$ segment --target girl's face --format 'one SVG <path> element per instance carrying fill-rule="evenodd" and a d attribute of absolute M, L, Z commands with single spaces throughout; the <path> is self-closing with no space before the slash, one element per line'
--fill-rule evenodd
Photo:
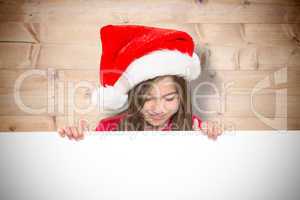
<path fill-rule="evenodd" d="M 164 125 L 168 120 L 171 116 L 177 112 L 180 104 L 180 100 L 179 95 L 177 92 L 175 83 L 171 77 L 167 76 L 153 83 L 151 89 L 146 93 L 144 106 L 141 110 L 141 112 L 147 122 L 153 126 L 157 126 L 159 127 Z"/>

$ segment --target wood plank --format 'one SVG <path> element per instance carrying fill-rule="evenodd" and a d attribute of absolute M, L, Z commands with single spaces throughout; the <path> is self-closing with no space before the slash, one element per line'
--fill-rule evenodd
<path fill-rule="evenodd" d="M 201 47 L 205 49 L 205 60 L 202 64 L 202 65 L 205 69 L 226 70 L 234 70 L 239 68 L 238 58 L 237 56 L 240 48 L 228 46 L 206 45 L 208 46 Z"/>
<path fill-rule="evenodd" d="M 214 45 L 235 46 L 239 46 L 244 47 L 248 44 L 255 44 L 261 46 L 295 46 L 295 42 L 293 37 L 300 34 L 299 28 L 300 24 L 230 24 L 222 23 L 220 24 L 195 24 L 195 28 L 198 35 L 198 40 L 203 43 L 206 43 Z"/>
<path fill-rule="evenodd" d="M 0 88 L 0 115 L 58 115 L 56 116 L 63 115 L 86 114 L 93 114 L 95 115 L 101 113 L 101 110 L 97 109 L 96 105 L 92 105 L 90 98 L 90 90 L 86 88 L 80 88 L 73 92 L 70 88 L 60 91 L 57 90 L 53 92 L 56 96 L 52 96 L 47 90 L 47 87 L 44 91 L 42 88 L 33 90 L 24 90 L 18 91 L 19 97 L 14 97 L 15 93 L 12 89 L 6 88 Z M 89 92 L 87 94 L 87 89 Z M 63 93 L 63 95 L 60 94 Z"/>
<path fill-rule="evenodd" d="M 101 25 L 97 24 L 83 24 L 72 22 L 71 22 L 67 24 L 60 23 L 50 22 L 48 23 L 42 23 L 41 26 L 41 42 L 45 43 L 58 44 L 66 44 L 89 45 L 98 46 L 100 43 L 100 31 Z"/>
<path fill-rule="evenodd" d="M 265 88 L 255 92 L 256 95 L 265 94 L 275 94 L 277 90 L 284 89 L 288 90 L 287 91 L 287 95 L 290 96 L 300 96 L 300 86 L 296 87 L 291 87 L 284 85 L 280 85 L 282 86 L 278 86 L 277 89 L 273 88 Z M 221 87 L 217 86 L 217 87 L 219 91 L 229 95 L 232 94 L 250 95 L 253 89 L 254 88 L 246 88 L 230 87 L 230 86 L 225 89 L 221 89 Z M 213 94 L 213 90 L 211 89 L 210 89 L 211 91 L 209 92 L 205 91 L 201 94 L 209 94 L 207 95 Z"/>
<path fill-rule="evenodd" d="M 0 43 L 0 69 L 3 68 L 14 68 L 19 69 L 26 68 L 24 69 L 31 68 L 35 68 L 36 63 L 39 55 L 40 50 L 40 46 L 39 44 L 27 43 L 9 43 L 3 42 L 5 43 Z"/>
<path fill-rule="evenodd" d="M 299 100 L 299 96 L 287 96 L 286 100 L 281 98 L 283 96 L 278 96 L 276 100 L 276 94 L 272 95 L 257 95 L 253 97 L 253 107 L 251 104 L 251 95 L 236 95 L 218 96 L 214 98 L 210 97 L 203 97 L 199 96 L 194 100 L 193 107 L 194 112 L 202 115 L 213 116 L 217 114 L 222 114 L 226 117 L 252 117 L 261 116 L 269 118 L 280 117 L 296 117 L 300 117 L 300 113 L 299 108 L 300 105 Z M 286 110 L 287 114 L 282 110 L 276 108 L 276 106 L 281 106 L 279 107 Z"/>
<path fill-rule="evenodd" d="M 52 131 L 56 130 L 55 125 L 55 118 L 50 116 L 33 116 L 25 115 L 23 116 L 0 116 L 0 119 L 2 123 L 0 125 L 0 131 L 13 131 L 11 132 L 20 131 Z"/>
<path fill-rule="evenodd" d="M 0 116 L 0 119 L 3 123 L 0 124 L 0 132 L 5 131 L 13 131 L 11 132 L 18 131 L 57 131 L 58 128 L 66 126 L 78 126 L 79 120 L 82 119 L 86 120 L 89 126 L 90 130 L 94 130 L 98 124 L 101 119 L 111 116 L 112 115 L 83 115 L 77 114 L 73 116 L 68 115 L 56 116 L 33 115 L 16 115 Z"/>
<path fill-rule="evenodd" d="M 225 129 L 226 130 L 234 132 L 234 131 L 245 130 L 279 130 L 277 131 L 284 130 L 299 130 L 300 124 L 300 118 L 273 118 L 274 122 L 275 122 L 276 126 L 267 123 L 258 118 L 254 117 L 230 117 L 218 116 L 216 117 L 212 117 L 205 119 L 207 120 L 211 120 L 216 121 L 220 124 L 222 124 Z"/>
<path fill-rule="evenodd" d="M 243 28 L 243 24 L 227 24 L 223 23 L 215 24 L 206 24 L 202 23 L 200 24 L 195 24 L 195 29 L 198 37 L 196 39 L 203 43 L 214 45 L 235 46 L 241 46 L 245 45 L 245 42 L 241 36 L 241 29 Z"/>
<path fill-rule="evenodd" d="M 286 47 L 288 48 L 281 47 L 277 48 L 263 47 L 264 48 L 261 47 L 257 49 L 258 63 L 258 69 L 261 70 L 265 70 L 278 69 L 282 67 L 286 67 L 290 70 L 300 70 L 300 51 L 297 47 L 295 48 Z M 245 65 L 241 65 L 241 68 L 246 70 L 251 68 L 248 67 L 250 66 Z"/>
<path fill-rule="evenodd" d="M 37 32 L 38 31 L 33 28 L 38 26 L 38 24 L 34 24 L 15 22 L 4 22 L 0 23 L 0 41 L 3 42 L 23 42 L 34 43 L 38 42 L 37 39 L 38 37 Z"/>
<path fill-rule="evenodd" d="M 54 22 L 50 22 L 41 24 L 41 42 L 45 43 L 58 44 L 75 44 L 99 46 L 101 44 L 100 37 L 100 30 L 102 26 L 107 24 L 96 24 L 89 23 L 81 24 L 77 22 L 71 22 L 67 24 Z M 185 31 L 191 34 L 195 39 L 196 37 L 195 29 L 193 24 L 187 24 L 165 23 L 161 23 L 134 23 L 137 25 L 141 25 L 158 27 L 175 29 Z"/>
<path fill-rule="evenodd" d="M 38 68 L 42 69 L 53 68 L 72 69 L 76 68 L 87 69 L 98 69 L 100 61 L 101 50 L 99 45 L 93 45 L 95 46 L 78 44 L 76 45 L 67 45 L 45 44 L 45 45 L 26 43 L 0 43 L 0 69 L 29 69 Z"/>
<path fill-rule="evenodd" d="M 14 87 L 18 79 L 19 81 L 21 76 L 28 74 L 24 81 L 20 82 L 20 86 L 17 90 L 20 94 L 21 99 L 25 107 L 30 107 L 36 109 L 46 108 L 46 110 L 40 114 L 50 114 L 58 111 L 58 101 L 62 98 L 64 99 L 61 104 L 65 105 L 62 114 L 70 110 L 72 111 L 76 108 L 72 108 L 73 104 L 78 109 L 82 109 L 88 107 L 90 104 L 91 89 L 87 88 L 76 88 L 81 81 L 90 81 L 92 86 L 94 86 L 97 79 L 97 73 L 92 70 L 89 71 L 85 70 L 78 72 L 69 71 L 63 72 L 59 71 L 59 72 L 54 71 L 40 70 L 39 73 L 45 73 L 41 75 L 37 74 L 31 75 L 33 70 L 1 70 L 0 77 L 1 93 L 0 110 L 2 115 L 19 114 L 33 114 L 24 112 L 24 109 L 20 109 L 21 104 L 17 104 L 14 98 Z M 93 111 L 97 113 L 96 106 Z M 59 88 L 62 83 L 63 88 Z M 74 99 L 74 104 L 70 100 Z M 56 103 L 53 99 L 56 99 Z M 49 109 L 48 106 L 52 106 Z M 91 80 L 94 79 L 94 82 Z M 67 108 L 71 107 L 71 109 Z"/>
<path fill-rule="evenodd" d="M 159 0 L 153 1 L 139 1 L 135 0 L 127 1 L 112 1 L 106 0 L 100 2 L 96 1 L 88 2 L 76 1 L 72 2 L 62 1 L 52 1 L 30 2 L 21 6 L 10 6 L 1 8 L 0 13 L 3 13 L 0 17 L 0 21 L 25 20 L 32 23 L 36 23 L 53 21 L 67 23 L 73 21 L 83 24 L 88 23 L 133 23 L 160 22 L 164 21 L 180 23 L 295 23 L 300 21 L 298 10 L 299 10 L 299 5 L 288 5 L 270 4 L 245 2 L 237 1 L 225 3 L 211 1 L 199 4 L 198 1 L 180 0 L 173 0 L 163 1 Z"/>
<path fill-rule="evenodd" d="M 53 99 L 53 97 L 42 91 L 31 91 L 26 92 L 22 91 L 20 94 L 20 101 L 14 98 L 13 93 L 6 94 L 1 94 L 0 107 L 0 115 L 58 115 L 56 116 L 63 115 L 86 114 L 93 114 L 95 115 L 101 113 L 101 110 L 97 109 L 97 107 L 90 102 L 89 96 L 83 94 L 78 91 L 73 95 L 75 99 L 70 100 L 66 94 L 64 99 L 57 103 L 58 99 Z"/>
<path fill-rule="evenodd" d="M 58 76 L 58 80 L 63 81 L 73 81 L 77 82 L 82 81 L 90 81 L 94 83 L 98 83 L 98 79 L 99 79 L 98 75 L 98 71 L 92 70 L 77 70 L 73 69 L 75 70 L 57 70 Z"/>
<path fill-rule="evenodd" d="M 205 59 L 202 65 L 204 69 L 221 70 L 274 70 L 286 67 L 290 70 L 300 70 L 299 64 L 300 58 L 300 53 L 299 49 L 295 46 L 290 46 L 272 47 L 253 45 L 247 45 L 243 47 L 212 45 L 199 46 L 204 52 Z"/>
<path fill-rule="evenodd" d="M 97 115 L 83 115 L 77 114 L 73 116 L 68 115 L 58 116 L 56 118 L 57 128 L 61 127 L 70 126 L 79 126 L 79 120 L 86 120 L 89 128 L 91 130 L 95 130 L 100 120 L 109 116 L 110 115 L 105 115 L 101 114 Z"/>
<path fill-rule="evenodd" d="M 244 31 L 243 29 L 242 35 L 243 39 L 249 43 L 254 43 L 263 45 L 268 46 L 270 46 L 274 44 L 280 46 L 280 45 L 284 45 L 289 42 L 292 44 L 296 42 L 293 38 L 293 35 L 299 35 L 299 28 L 300 24 L 293 25 L 287 24 L 245 24 L 243 27 Z"/>
<path fill-rule="evenodd" d="M 15 87 L 16 81 L 20 81 L 21 85 L 21 89 L 25 90 L 29 90 L 42 88 L 45 89 L 47 88 L 48 80 L 55 77 L 54 76 L 53 71 L 49 70 L 37 70 L 31 69 L 27 70 L 23 69 L 11 69 L 13 70 L 7 69 L 0 69 L 0 87 L 3 88 L 9 88 L 13 89 Z"/>
<path fill-rule="evenodd" d="M 7 7 L 5 7 L 6 9 L 11 8 L 15 8 L 19 6 L 20 7 L 25 4 L 32 4 L 34 3 L 38 5 L 44 2 L 45 3 L 53 4 L 59 2 L 55 0 L 36 0 L 33 2 L 29 0 L 14 0 L 14 2 L 12 2 L 9 0 L 2 0 L 2 2 L 1 3 Z M 299 0 L 284 0 L 286 1 L 278 0 L 248 0 L 249 5 L 250 4 L 253 3 L 260 4 L 264 4 L 283 5 L 298 5 L 300 4 Z M 202 2 L 202 4 L 209 3 L 216 3 L 231 4 L 236 3 L 234 4 L 241 3 L 241 1 L 239 0 L 211 0 L 208 2 Z M 64 0 L 63 3 L 68 4 L 77 3 L 75 4 L 82 3 L 82 1 L 80 0 Z M 96 0 L 90 0 L 89 2 L 94 4 L 99 2 Z M 186 0 L 180 0 L 176 2 L 189 2 Z M 160 0 L 153 0 L 158 2 L 162 0 Z M 133 1 L 131 0 L 127 0 L 127 2 Z"/>
<path fill-rule="evenodd" d="M 42 115 L 54 114 L 48 109 L 48 105 L 50 104 L 51 96 L 47 96 L 47 90 L 31 90 L 19 91 L 18 93 L 19 97 L 15 97 L 15 91 L 14 93 L 12 89 L 1 88 L 0 91 L 1 91 L 0 98 L 1 96 L 0 105 L 0 115 L 33 115 L 37 114 Z"/>
<path fill-rule="evenodd" d="M 300 130 L 300 119 L 298 118 L 288 118 L 288 130 Z"/>
<path fill-rule="evenodd" d="M 0 68 L 38 68 L 45 69 L 49 68 L 62 69 L 93 69 L 98 70 L 102 51 L 100 40 L 98 45 L 72 44 L 44 44 L 40 46 L 38 44 L 16 43 L 0 43 Z M 248 45 L 244 47 L 213 45 L 206 45 L 202 43 L 197 48 L 198 53 L 205 55 L 205 60 L 201 63 L 205 69 L 228 70 L 242 69 L 243 70 L 268 70 L 279 69 L 286 66 L 291 70 L 300 70 L 300 50 L 295 46 L 268 47 L 264 46 Z"/>
<path fill-rule="evenodd" d="M 300 24 L 220 24 L 185 24 L 163 23 L 140 23 L 141 25 L 162 27 L 167 28 L 173 28 L 189 32 L 198 42 L 221 45 L 244 46 L 249 43 L 270 46 L 280 46 L 285 45 L 289 46 L 294 44 L 293 37 L 299 35 L 300 31 Z M 37 24 L 10 22 L 12 23 L 0 23 L 0 35 L 1 41 L 35 42 L 40 41 L 44 43 L 56 43 L 79 44 L 98 45 L 100 38 L 99 30 L 105 24 L 82 24 L 75 22 L 71 22 L 67 24 L 51 22 L 47 23 Z"/>
<path fill-rule="evenodd" d="M 212 84 L 218 88 L 221 89 L 227 85 L 227 91 L 238 89 L 252 89 L 260 82 L 267 78 L 269 79 L 268 84 L 268 88 L 266 85 L 265 89 L 293 88 L 300 88 L 300 71 L 289 70 L 285 71 L 284 70 L 280 71 L 268 70 L 260 71 L 250 71 L 218 70 L 203 70 L 200 78 L 192 82 L 192 88 L 200 87 L 196 90 L 202 89 L 200 85 L 204 85 L 210 86 L 207 84 Z M 280 82 L 280 78 L 287 79 L 282 81 L 286 83 L 275 84 L 274 79 Z M 282 76 L 277 77 L 280 72 Z M 200 83 L 204 81 L 206 83 Z"/>
<path fill-rule="evenodd" d="M 49 67 L 57 69 L 93 69 L 97 70 L 99 68 L 101 51 L 99 45 L 84 45 L 80 44 L 76 45 L 62 45 L 51 44 L 47 45 L 43 45 L 41 51 L 39 58 L 37 62 L 37 68 L 45 69 Z"/>
<path fill-rule="evenodd" d="M 57 105 L 57 113 L 60 115 L 71 115 L 81 113 L 90 114 L 96 115 L 102 112 L 96 105 L 92 105 L 91 99 L 92 91 L 99 83 L 98 78 L 98 72 L 95 72 L 95 70 L 58 70 L 57 83 L 59 86 L 57 87 L 59 91 L 56 93 Z"/>
<path fill-rule="evenodd" d="M 299 0 L 284 0 L 286 1 L 278 0 L 248 0 L 247 2 L 251 4 L 252 3 L 260 4 L 264 4 L 281 5 L 292 5 L 290 6 L 296 5 L 300 5 L 300 4 Z M 210 0 L 212 1 L 216 3 L 216 2 L 221 3 L 238 3 L 241 1 L 237 0 Z"/>

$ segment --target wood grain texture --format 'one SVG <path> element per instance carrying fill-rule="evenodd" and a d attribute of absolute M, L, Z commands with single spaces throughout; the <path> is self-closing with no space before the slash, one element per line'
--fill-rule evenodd
<path fill-rule="evenodd" d="M 161 22 L 163 21 L 181 23 L 292 23 L 299 22 L 299 4 L 295 2 L 283 3 L 276 2 L 272 3 L 268 2 L 248 1 L 218 1 L 208 0 L 201 4 L 195 0 L 169 0 L 163 1 L 159 0 L 149 1 L 140 1 L 136 0 L 124 1 L 110 1 L 108 0 L 84 2 L 80 1 L 49 1 L 39 1 L 19 3 L 10 3 L 10 1 L 3 1 L 0 11 L 0 21 L 17 21 L 24 20 L 28 22 L 38 23 L 52 20 L 64 23 L 72 21 L 77 21 L 82 24 L 87 23 L 134 23 Z"/>
<path fill-rule="evenodd" d="M 64 125 L 77 125 L 79 119 L 86 118 L 95 127 L 99 120 L 113 114 L 100 112 L 95 106 L 86 111 L 91 104 L 91 90 L 99 83 L 98 72 L 102 52 L 99 29 L 106 24 L 136 24 L 176 29 L 188 32 L 194 39 L 197 53 L 201 56 L 202 74 L 201 78 L 193 82 L 194 88 L 201 83 L 211 83 L 220 92 L 218 98 L 197 99 L 193 106 L 216 112 L 208 113 L 197 111 L 205 119 L 222 119 L 226 126 L 239 130 L 270 130 L 278 128 L 287 128 L 293 130 L 300 128 L 300 47 L 300 2 L 296 0 L 249 0 L 245 1 L 235 0 L 204 0 L 202 4 L 195 0 L 163 0 L 142 1 L 134 0 L 116 1 L 107 0 L 97 1 L 65 0 L 61 1 L 53 0 L 18 0 L 14 1 L 4 0 L 0 2 L 0 120 L 2 120 L 0 131 L 52 131 Z M 254 88 L 265 79 L 268 85 L 253 96 L 253 106 L 251 106 L 251 95 Z M 197 95 L 211 95 L 216 92 L 211 88 L 201 87 Z M 278 127 L 265 123 L 262 118 L 278 121 Z M 286 92 L 286 99 L 276 96 L 278 91 Z M 24 107 L 15 100 L 17 91 Z M 24 77 L 21 85 L 16 89 L 16 82 Z M 276 109 L 276 102 L 284 109 Z M 81 85 L 89 85 L 90 87 L 77 87 Z M 32 108 L 33 112 L 24 108 Z M 280 74 L 286 68 L 286 73 Z"/>
<path fill-rule="evenodd" d="M 10 131 L 14 132 L 21 131 L 52 131 L 56 130 L 55 127 L 55 117 L 47 116 L 40 116 L 22 115 L 18 115 L 16 116 L 0 116 L 1 123 L 0 126 L 0 131 Z"/>

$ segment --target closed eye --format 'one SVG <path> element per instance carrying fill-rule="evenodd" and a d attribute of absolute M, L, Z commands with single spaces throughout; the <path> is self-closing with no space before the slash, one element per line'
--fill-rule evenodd
<path fill-rule="evenodd" d="M 172 98 L 167 98 L 164 100 L 168 101 L 172 101 L 176 98 L 174 97 Z"/>
<path fill-rule="evenodd" d="M 177 96 L 177 94 L 173 94 L 168 97 L 164 99 L 167 101 L 173 101 Z"/>
<path fill-rule="evenodd" d="M 173 94 L 169 94 L 162 97 L 164 99 L 167 101 L 173 101 L 178 95 L 178 93 L 171 93 Z M 145 101 L 155 100 L 156 98 L 157 97 L 153 97 L 146 95 L 144 96 L 143 97 Z"/>

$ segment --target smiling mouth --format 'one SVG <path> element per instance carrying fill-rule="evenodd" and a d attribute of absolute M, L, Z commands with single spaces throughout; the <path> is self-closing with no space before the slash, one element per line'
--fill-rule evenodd
<path fill-rule="evenodd" d="M 150 114 L 150 118 L 156 120 L 160 120 L 164 118 L 166 116 L 164 115 L 158 117 L 156 116 L 151 116 Z"/>

